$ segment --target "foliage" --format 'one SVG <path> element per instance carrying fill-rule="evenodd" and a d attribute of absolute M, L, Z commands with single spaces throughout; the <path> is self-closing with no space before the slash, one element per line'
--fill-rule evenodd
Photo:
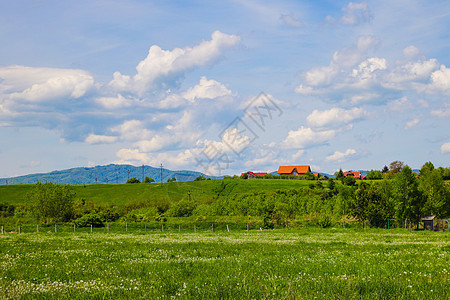
<path fill-rule="evenodd" d="M 390 163 L 389 170 L 392 174 L 396 174 L 402 171 L 404 164 L 403 162 L 397 160 Z"/>
<path fill-rule="evenodd" d="M 173 182 L 177 181 L 176 180 L 176 178 L 174 177 L 170 178 L 167 180 L 168 183 Z"/>
<path fill-rule="evenodd" d="M 9 217 L 14 216 L 14 214 L 16 207 L 12 204 L 0 203 L 0 216 L 3 217 Z"/>
<path fill-rule="evenodd" d="M 317 224 L 322 228 L 327 228 L 332 226 L 332 223 L 331 218 L 328 214 L 324 214 L 326 215 L 321 216 L 318 221 Z"/>
<path fill-rule="evenodd" d="M 191 216 L 196 207 L 196 203 L 194 201 L 190 200 L 182 200 L 178 202 L 173 204 L 171 208 L 167 211 L 168 216 L 177 217 L 186 217 Z"/>
<path fill-rule="evenodd" d="M 198 176 L 197 179 L 196 177 L 194 181 L 201 181 L 206 180 L 206 177 L 202 175 Z"/>
<path fill-rule="evenodd" d="M 146 176 L 144 180 L 144 183 L 151 183 L 156 181 L 153 179 L 153 178 Z"/>
<path fill-rule="evenodd" d="M 372 180 L 384 179 L 383 178 L 382 172 L 375 170 L 371 170 L 367 172 L 367 179 Z"/>
<path fill-rule="evenodd" d="M 77 219 L 73 222 L 77 227 L 88 227 L 92 225 L 94 227 L 102 227 L 104 226 L 103 221 L 100 214 L 96 213 L 92 213 L 84 215 L 83 216 Z"/>
<path fill-rule="evenodd" d="M 31 204 L 31 210 L 34 216 L 39 220 L 46 222 L 61 221 L 66 222 L 72 219 L 73 215 L 73 203 L 75 195 L 70 186 L 66 185 L 55 185 L 51 183 L 47 183 L 43 184 L 39 182 L 34 187 L 34 188 L 28 195 L 28 199 Z"/>
<path fill-rule="evenodd" d="M 128 179 L 126 183 L 128 184 L 139 183 L 140 183 L 140 180 L 135 177 L 131 177 L 133 178 Z"/>

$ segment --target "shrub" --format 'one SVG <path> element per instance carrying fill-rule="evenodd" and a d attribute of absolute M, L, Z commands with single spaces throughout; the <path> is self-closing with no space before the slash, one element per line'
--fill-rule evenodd
<path fill-rule="evenodd" d="M 94 227 L 103 227 L 104 225 L 100 214 L 96 213 L 92 213 L 84 215 L 83 216 L 73 222 L 77 227 L 88 227 L 92 225 Z"/>
<path fill-rule="evenodd" d="M 126 183 L 140 183 L 140 180 L 135 177 L 131 177 L 133 178 L 128 179 Z"/>
<path fill-rule="evenodd" d="M 320 227 L 325 228 L 331 227 L 332 225 L 331 219 L 329 215 L 322 215 L 319 219 L 317 223 Z"/>

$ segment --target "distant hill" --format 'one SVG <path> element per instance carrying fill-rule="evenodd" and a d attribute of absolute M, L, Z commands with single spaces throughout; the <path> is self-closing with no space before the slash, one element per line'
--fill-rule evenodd
<path fill-rule="evenodd" d="M 45 173 L 33 174 L 8 178 L 0 178 L 0 184 L 5 184 L 7 179 L 8 184 L 33 184 L 37 182 L 51 182 L 59 184 L 95 184 L 97 179 L 97 184 L 116 183 L 125 183 L 128 178 L 136 177 L 142 181 L 143 171 L 142 166 L 138 167 L 130 165 L 121 165 L 111 164 L 106 166 L 86 167 L 82 167 L 56 171 Z M 208 176 L 200 172 L 184 170 L 180 171 L 174 171 L 163 168 L 163 182 L 167 182 L 167 179 L 175 177 L 178 182 L 187 181 L 192 181 L 199 176 L 204 176 L 208 178 L 216 179 L 221 177 Z M 156 168 L 149 166 L 144 166 L 144 175 L 153 178 L 156 182 L 160 182 L 161 178 L 161 172 L 160 168 Z"/>

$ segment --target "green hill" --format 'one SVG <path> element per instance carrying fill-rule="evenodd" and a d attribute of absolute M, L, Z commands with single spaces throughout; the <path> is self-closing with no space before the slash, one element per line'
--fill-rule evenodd
<path fill-rule="evenodd" d="M 162 184 L 157 183 L 143 184 L 103 184 L 81 185 L 72 185 L 73 189 L 76 193 L 76 199 L 92 200 L 96 205 L 107 206 L 120 206 L 132 203 L 137 203 L 159 201 L 177 202 L 182 199 L 188 199 L 188 194 L 190 190 L 191 199 L 197 203 L 211 203 L 214 199 L 225 198 L 245 192 L 268 192 L 287 189 L 294 189 L 308 186 L 311 182 L 300 180 L 285 180 L 265 179 L 241 180 L 226 179 L 222 180 L 213 180 L 167 183 Z M 17 204 L 25 204 L 27 201 L 27 193 L 32 190 L 34 185 L 2 185 L 0 188 L 0 203 Z"/>

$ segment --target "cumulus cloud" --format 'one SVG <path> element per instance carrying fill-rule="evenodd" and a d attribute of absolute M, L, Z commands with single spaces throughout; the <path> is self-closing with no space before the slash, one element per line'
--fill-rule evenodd
<path fill-rule="evenodd" d="M 344 13 L 344 15 L 340 18 L 339 22 L 344 25 L 356 25 L 361 23 L 370 21 L 371 17 L 372 17 L 366 2 L 355 3 L 353 2 L 349 2 L 347 6 L 342 9 Z"/>
<path fill-rule="evenodd" d="M 418 48 L 413 45 L 407 46 L 409 47 L 404 48 L 402 52 L 405 58 L 409 60 L 412 59 L 416 58 L 419 54 L 420 52 Z"/>
<path fill-rule="evenodd" d="M 446 65 L 441 65 L 440 69 L 436 71 L 431 74 L 431 81 L 429 85 L 427 86 L 426 91 L 430 93 L 441 93 L 445 95 L 450 95 L 450 69 L 445 66 Z"/>
<path fill-rule="evenodd" d="M 56 99 L 62 101 L 72 98 L 79 98 L 85 95 L 88 91 L 94 87 L 94 79 L 87 71 L 72 69 L 40 68 L 36 68 L 21 66 L 0 67 L 0 93 L 6 98 L 17 100 L 22 100 L 32 102 L 40 102 L 54 100 Z"/>
<path fill-rule="evenodd" d="M 416 119 L 412 119 L 411 121 L 406 122 L 405 127 L 404 125 L 405 130 L 406 130 L 410 129 L 418 124 L 419 124 L 420 120 L 418 118 L 414 118 Z"/>
<path fill-rule="evenodd" d="M 448 142 L 441 145 L 441 153 L 443 154 L 450 153 L 450 142 Z"/>
<path fill-rule="evenodd" d="M 120 134 L 120 139 L 128 141 L 133 141 L 145 139 L 150 137 L 153 133 L 153 132 L 145 128 L 144 123 L 139 120 L 128 120 L 117 126 L 111 128 L 111 131 Z"/>
<path fill-rule="evenodd" d="M 136 149 L 119 149 L 121 150 L 117 151 L 116 156 L 121 160 L 118 162 L 127 163 L 137 163 L 135 162 L 142 163 L 147 163 L 149 159 L 148 155 L 145 153 L 138 152 L 140 151 Z"/>
<path fill-rule="evenodd" d="M 399 99 L 394 100 L 388 103 L 387 107 L 388 105 L 389 110 L 393 111 L 402 112 L 412 109 L 413 107 L 412 103 L 410 102 L 406 96 Z"/>
<path fill-rule="evenodd" d="M 450 107 L 448 108 L 444 108 L 437 110 L 432 110 L 431 113 L 432 115 L 443 118 L 446 117 L 450 117 Z"/>
<path fill-rule="evenodd" d="M 315 131 L 310 128 L 302 126 L 297 130 L 293 130 L 289 131 L 288 135 L 282 143 L 282 147 L 286 149 L 300 149 L 309 148 L 318 145 L 323 144 L 329 141 L 334 138 L 336 134 L 336 130 L 331 130 Z"/>
<path fill-rule="evenodd" d="M 209 80 L 204 76 L 200 78 L 200 83 L 189 89 L 184 93 L 183 92 L 183 97 L 191 101 L 198 99 L 213 99 L 224 96 L 231 95 L 231 91 L 226 88 L 223 84 L 217 81 L 213 80 Z"/>
<path fill-rule="evenodd" d="M 216 30 L 211 36 L 211 40 L 202 42 L 198 45 L 193 47 L 180 48 L 176 48 L 171 51 L 162 49 L 156 45 L 151 46 L 147 57 L 137 65 L 136 69 L 137 73 L 132 77 L 127 75 L 123 75 L 119 72 L 115 72 L 112 80 L 109 85 L 119 91 L 129 91 L 141 94 L 159 83 L 156 81 L 166 78 L 175 77 L 194 67 L 204 65 L 220 57 L 225 49 L 235 45 L 240 42 L 240 38 L 235 35 L 229 35 Z"/>
<path fill-rule="evenodd" d="M 90 135 L 86 137 L 85 142 L 89 144 L 96 144 L 113 143 L 117 141 L 118 139 L 118 137 L 114 136 L 98 135 L 94 134 L 90 134 Z"/>
<path fill-rule="evenodd" d="M 355 149 L 350 148 L 345 151 L 346 152 L 335 151 L 334 154 L 330 155 L 325 158 L 325 161 L 330 162 L 342 162 L 347 160 L 356 156 L 357 153 Z"/>
<path fill-rule="evenodd" d="M 96 102 L 102 106 L 107 109 L 115 109 L 119 108 L 128 107 L 132 105 L 132 100 L 127 99 L 120 94 L 118 94 L 117 97 L 103 97 L 95 98 L 94 102 Z"/>
<path fill-rule="evenodd" d="M 347 124 L 351 122 L 362 118 L 368 114 L 363 108 L 355 108 L 347 110 L 340 108 L 331 108 L 333 109 L 323 111 L 315 110 L 307 117 L 307 122 L 310 126 L 315 127 L 319 127 L 334 126 L 343 124 Z"/>

